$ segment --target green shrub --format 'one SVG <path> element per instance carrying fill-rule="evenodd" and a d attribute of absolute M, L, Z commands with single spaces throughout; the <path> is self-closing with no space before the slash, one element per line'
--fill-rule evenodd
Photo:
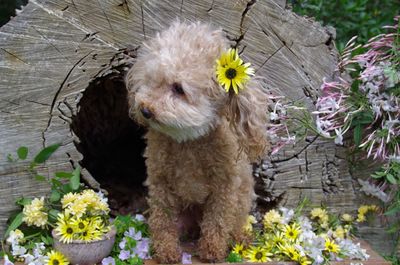
<path fill-rule="evenodd" d="M 335 1 L 329 0 L 290 0 L 294 12 L 306 16 L 313 17 L 325 25 L 329 25 L 335 27 L 337 31 L 336 43 L 339 50 L 343 50 L 344 46 L 351 37 L 358 35 L 358 43 L 364 44 L 372 37 L 382 32 L 381 26 L 392 25 L 394 16 L 399 14 L 400 6 L 400 1 L 394 0 L 339 0 Z"/>

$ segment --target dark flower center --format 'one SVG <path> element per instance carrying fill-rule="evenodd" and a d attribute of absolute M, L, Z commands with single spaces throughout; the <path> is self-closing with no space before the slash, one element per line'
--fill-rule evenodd
<path fill-rule="evenodd" d="M 257 252 L 255 256 L 256 259 L 258 260 L 262 259 L 263 255 L 261 252 Z"/>
<path fill-rule="evenodd" d="M 237 71 L 235 69 L 231 68 L 230 68 L 226 70 L 225 75 L 228 79 L 232 79 L 236 77 L 237 73 Z"/>
<path fill-rule="evenodd" d="M 82 229 L 85 228 L 85 224 L 81 222 L 80 222 L 78 226 L 81 230 Z"/>
<path fill-rule="evenodd" d="M 69 227 L 69 229 L 68 227 L 66 231 L 67 233 L 68 234 L 72 234 L 73 233 L 73 229 Z"/>
<path fill-rule="evenodd" d="M 52 263 L 54 265 L 58 265 L 61 263 L 56 259 L 54 259 Z"/>
<path fill-rule="evenodd" d="M 295 234 L 291 231 L 287 234 L 291 237 L 295 236 L 293 235 Z"/>

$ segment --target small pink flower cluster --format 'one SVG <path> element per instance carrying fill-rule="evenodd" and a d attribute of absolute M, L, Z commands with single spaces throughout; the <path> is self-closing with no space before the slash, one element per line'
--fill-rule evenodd
<path fill-rule="evenodd" d="M 349 82 L 342 78 L 331 82 L 324 81 L 321 88 L 322 94 L 319 98 L 316 105 L 316 124 L 318 132 L 323 136 L 335 139 L 336 144 L 343 144 L 343 134 L 352 129 L 360 136 L 358 147 L 363 148 L 367 151 L 367 156 L 376 159 L 387 160 L 391 158 L 399 159 L 400 155 L 400 44 L 399 17 L 395 17 L 396 25 L 384 27 L 391 32 L 385 34 L 381 34 L 369 40 L 365 46 L 366 52 L 352 57 L 352 53 L 362 46 L 354 44 L 356 37 L 352 38 L 346 46 L 337 70 L 342 73 L 346 70 L 353 73 L 353 80 Z"/>

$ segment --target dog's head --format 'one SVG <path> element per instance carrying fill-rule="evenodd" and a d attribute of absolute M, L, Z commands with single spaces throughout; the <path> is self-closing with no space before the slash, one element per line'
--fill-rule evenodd
<path fill-rule="evenodd" d="M 175 22 L 172 26 L 144 44 L 133 67 L 127 72 L 126 81 L 129 94 L 130 116 L 139 123 L 150 127 L 169 136 L 179 142 L 197 139 L 207 134 L 216 127 L 224 116 L 229 120 L 238 137 L 240 145 L 248 154 L 250 158 L 260 155 L 267 145 L 266 132 L 267 115 L 266 110 L 266 96 L 260 84 L 254 80 L 247 82 L 244 90 L 237 95 L 226 93 L 216 80 L 215 66 L 217 58 L 228 49 L 228 42 L 221 30 L 215 30 L 211 26 L 199 23 L 188 24 Z M 251 150 L 256 150 L 254 154 Z"/>

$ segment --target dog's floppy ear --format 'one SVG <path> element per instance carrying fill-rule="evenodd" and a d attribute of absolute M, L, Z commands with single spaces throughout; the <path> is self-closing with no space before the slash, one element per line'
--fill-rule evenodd
<path fill-rule="evenodd" d="M 227 117 L 233 130 L 237 135 L 241 151 L 244 151 L 248 156 L 250 161 L 254 162 L 262 158 L 269 151 L 269 142 L 267 132 L 268 115 L 267 112 L 267 102 L 268 98 L 266 92 L 259 81 L 254 78 L 245 83 L 245 89 L 236 94 L 230 89 L 228 103 L 226 110 Z"/>

